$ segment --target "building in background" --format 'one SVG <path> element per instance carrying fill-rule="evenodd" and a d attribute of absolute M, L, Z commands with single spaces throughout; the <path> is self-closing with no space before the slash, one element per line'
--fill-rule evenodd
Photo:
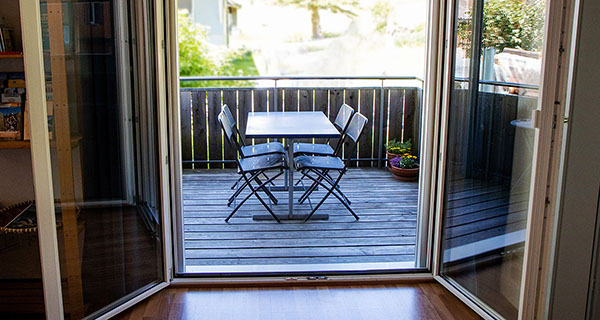
<path fill-rule="evenodd" d="M 178 9 L 188 9 L 194 22 L 202 25 L 208 28 L 208 39 L 211 44 L 229 46 L 229 38 L 232 31 L 237 25 L 237 18 L 238 10 L 241 8 L 240 4 L 231 0 L 180 0 L 178 3 Z"/>

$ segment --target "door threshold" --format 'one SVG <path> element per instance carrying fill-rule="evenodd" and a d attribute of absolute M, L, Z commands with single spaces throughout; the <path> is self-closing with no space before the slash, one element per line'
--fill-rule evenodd
<path fill-rule="evenodd" d="M 322 264 L 295 264 L 285 265 L 281 264 L 265 265 L 218 265 L 186 266 L 184 272 L 188 274 L 217 275 L 221 274 L 250 273 L 324 273 L 341 272 L 364 272 L 394 270 L 411 270 L 416 268 L 414 260 L 405 262 L 390 262 L 368 263 L 344 263 Z"/>

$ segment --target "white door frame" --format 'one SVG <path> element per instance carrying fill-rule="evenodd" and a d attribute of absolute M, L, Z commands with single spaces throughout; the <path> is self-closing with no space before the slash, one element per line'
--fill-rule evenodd
<path fill-rule="evenodd" d="M 21 21 L 28 21 L 22 24 L 22 31 L 25 71 L 30 123 L 30 141 L 37 220 L 45 310 L 47 319 L 62 319 L 64 314 L 59 263 L 58 243 L 55 217 L 51 162 L 48 134 L 47 108 L 45 90 L 45 81 L 39 1 L 20 0 L 20 7 Z"/>
<path fill-rule="evenodd" d="M 39 1 L 21 0 L 20 5 L 21 18 L 22 28 L 28 104 L 31 109 L 29 113 L 31 128 L 31 148 L 34 188 L 37 206 L 38 229 L 46 318 L 51 319 L 63 319 L 64 315 L 55 216 L 50 151 L 48 133 L 47 112 L 41 26 L 40 5 Z M 101 316 L 99 319 L 107 319 L 169 285 L 172 278 L 171 213 L 170 175 L 168 165 L 168 156 L 169 146 L 167 124 L 167 101 L 164 38 L 165 20 L 163 1 L 155 0 L 155 31 L 155 43 L 156 63 L 159 146 L 161 198 L 161 207 L 162 211 L 161 222 L 163 238 L 163 259 L 164 281 L 135 296 L 127 297 L 129 300 Z"/>
<path fill-rule="evenodd" d="M 552 148 L 559 145 L 562 134 L 562 126 L 554 126 L 556 119 L 563 119 L 566 88 L 567 54 L 562 53 L 569 48 L 572 22 L 573 0 L 546 0 L 546 16 L 540 94 L 541 98 L 538 102 L 538 107 L 533 116 L 533 122 L 536 127 L 532 171 L 532 185 L 528 212 L 524 260 L 519 307 L 519 319 L 529 319 L 545 314 L 543 303 L 547 284 L 540 278 L 549 272 L 548 265 L 550 241 L 548 235 L 554 222 L 545 216 L 555 204 L 557 161 L 560 148 Z M 432 271 L 435 279 L 452 292 L 481 316 L 487 319 L 492 319 L 498 316 L 475 298 L 470 296 L 450 280 L 440 276 L 440 268 L 443 203 L 447 134 L 448 110 L 453 79 L 451 77 L 452 56 L 454 23 L 454 9 L 455 0 L 450 0 L 447 5 L 446 12 L 445 37 L 446 51 L 444 59 L 445 69 L 443 79 L 442 105 L 437 199 L 436 204 L 436 227 L 434 233 L 434 251 Z"/>

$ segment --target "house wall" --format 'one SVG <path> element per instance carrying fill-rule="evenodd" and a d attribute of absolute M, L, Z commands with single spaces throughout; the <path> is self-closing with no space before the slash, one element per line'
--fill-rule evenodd
<path fill-rule="evenodd" d="M 554 270 L 551 285 L 551 293 L 548 309 L 549 319 L 586 319 L 586 311 L 591 310 L 593 305 L 590 293 L 591 286 L 590 279 L 593 271 L 594 251 L 594 241 L 599 245 L 597 237 L 598 206 L 600 182 L 600 91 L 598 87 L 600 83 L 600 44 L 597 31 L 597 18 L 600 14 L 600 2 L 592 0 L 580 0 L 579 17 L 579 27 L 577 31 L 576 46 L 569 111 L 569 120 L 565 145 L 564 163 L 561 188 L 561 197 L 558 212 L 554 258 Z"/>
<path fill-rule="evenodd" d="M 192 0 L 191 12 L 194 22 L 199 23 L 209 28 L 208 34 L 209 38 L 209 42 L 219 45 L 227 45 L 227 36 L 226 31 L 227 25 L 226 5 L 225 0 Z"/>

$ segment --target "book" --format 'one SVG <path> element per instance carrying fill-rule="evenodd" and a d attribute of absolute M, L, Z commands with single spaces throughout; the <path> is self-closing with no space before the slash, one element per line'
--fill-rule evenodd
<path fill-rule="evenodd" d="M 11 79 L 9 80 L 8 81 L 8 88 L 25 88 L 25 79 Z"/>
<path fill-rule="evenodd" d="M 0 139 L 5 140 L 20 140 L 22 136 L 22 107 L 9 107 L 7 108 L 0 108 Z"/>
<path fill-rule="evenodd" d="M 22 103 L 24 99 L 25 89 L 26 88 L 5 88 L 1 96 L 1 100 L 0 102 L 5 103 L 9 103 L 13 102 Z"/>
<path fill-rule="evenodd" d="M 14 51 L 15 48 L 14 45 L 12 33 L 12 29 L 5 27 L 1 27 L 0 29 L 0 33 L 1 39 L 0 37 L 0 42 L 2 46 L 2 50 L 0 51 Z"/>

